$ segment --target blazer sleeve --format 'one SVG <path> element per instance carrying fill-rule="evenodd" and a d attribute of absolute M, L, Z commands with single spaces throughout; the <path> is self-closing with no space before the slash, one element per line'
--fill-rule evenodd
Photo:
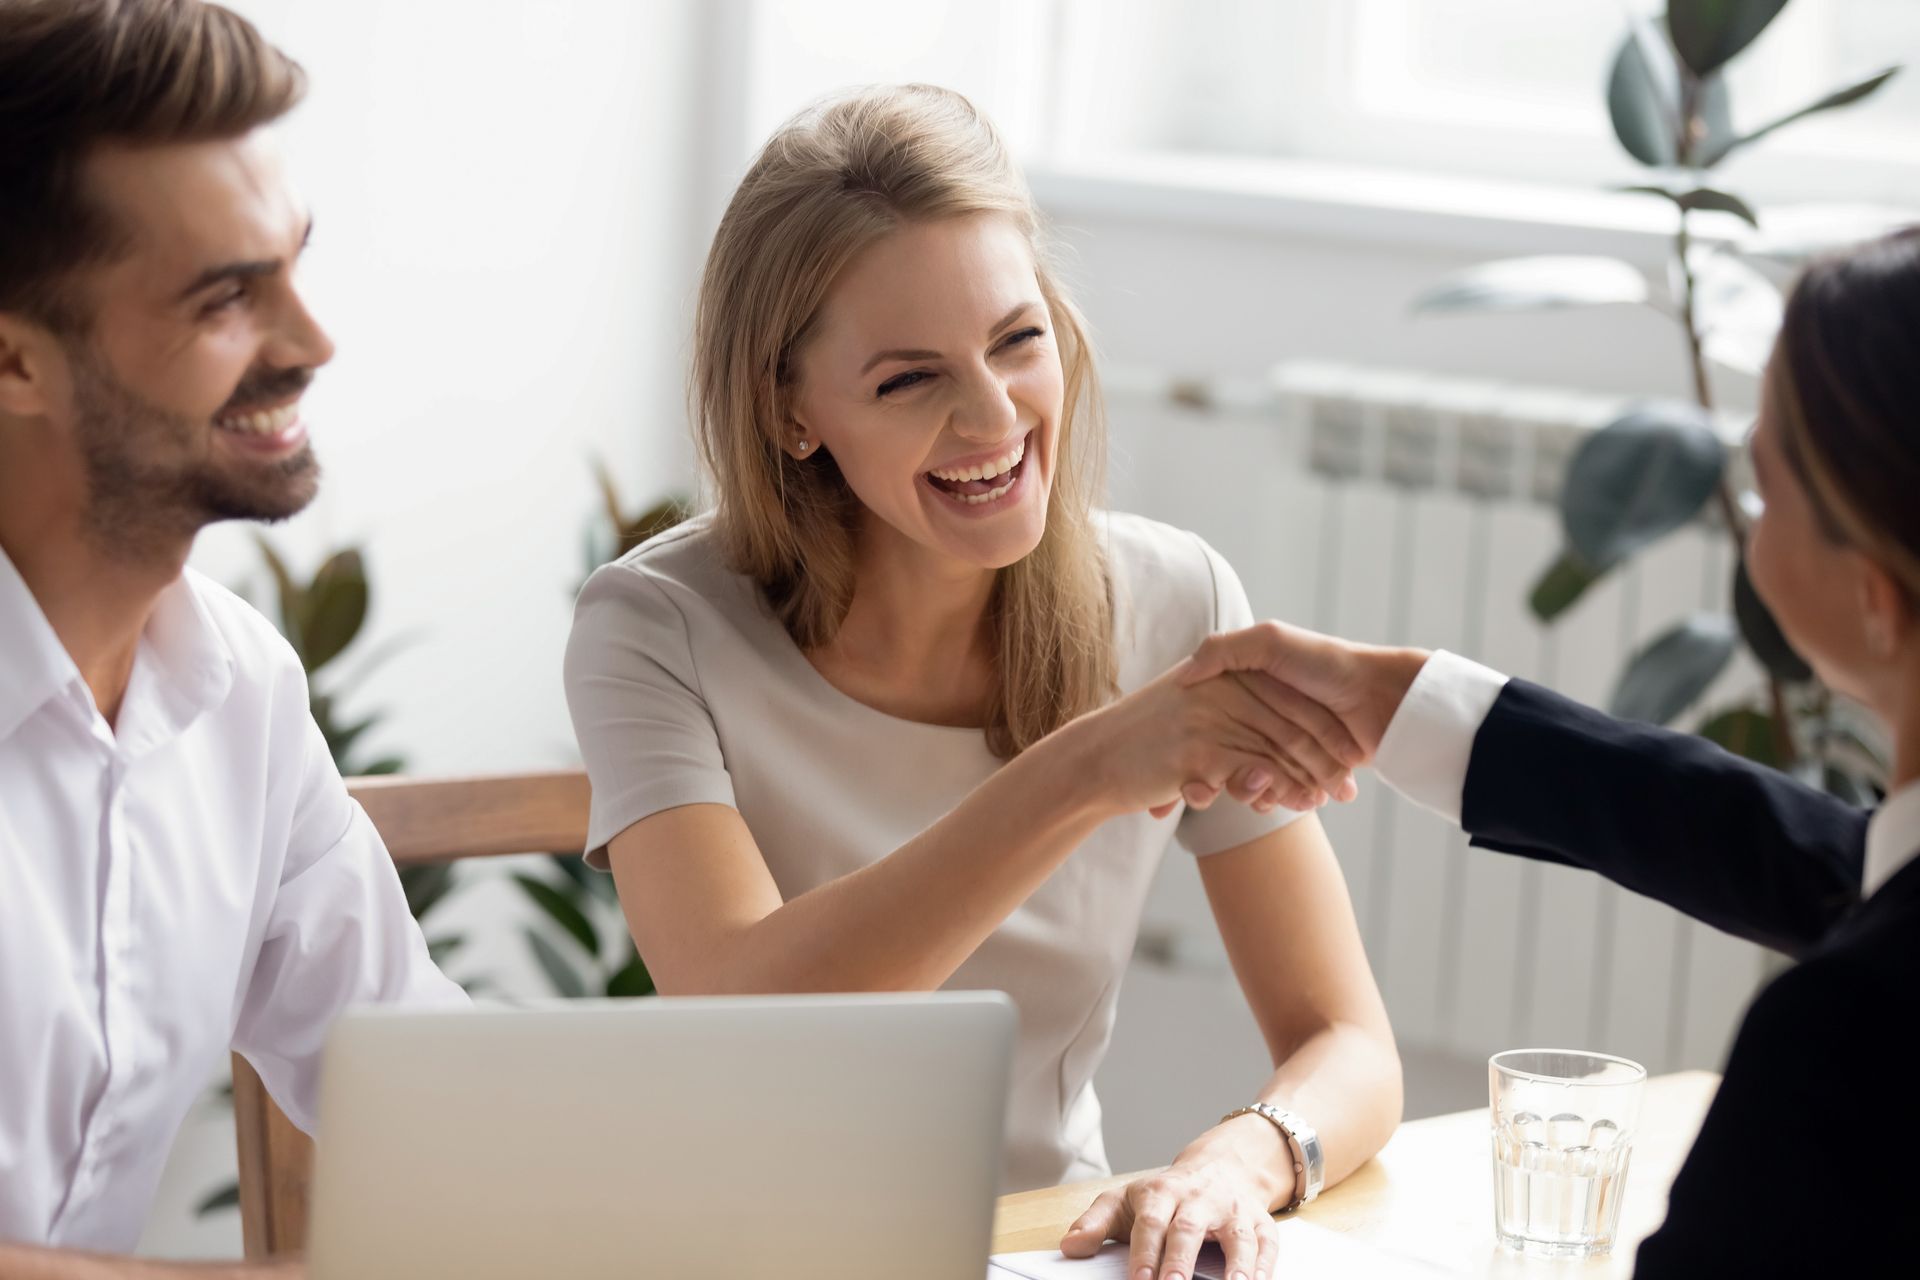
<path fill-rule="evenodd" d="M 1775 771 L 1738 758 L 1703 739 L 1609 716 L 1526 681 L 1509 681 L 1475 737 L 1462 798 L 1462 824 L 1477 846 L 1596 871 L 1632 891 L 1657 899 L 1716 928 L 1796 956 L 1816 944 L 1859 897 L 1868 814 Z"/>

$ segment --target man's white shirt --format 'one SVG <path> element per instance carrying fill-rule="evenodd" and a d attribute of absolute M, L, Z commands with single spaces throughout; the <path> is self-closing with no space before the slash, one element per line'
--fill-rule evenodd
<path fill-rule="evenodd" d="M 431 963 L 382 841 L 344 787 L 309 711 L 304 673 L 292 650 L 253 609 L 191 570 L 163 593 L 142 637 L 116 726 L 106 724 L 81 676 L 9 559 L 0 552 L 0 1240 L 112 1250 L 135 1245 L 176 1130 L 231 1048 L 247 1055 L 292 1121 L 312 1130 L 320 1050 L 330 1021 L 352 1004 L 459 1005 L 467 997 Z"/>
<path fill-rule="evenodd" d="M 1381 778 L 1409 799 L 1457 824 L 1462 819 L 1463 797 L 1474 741 L 1505 686 L 1509 677 L 1442 649 L 1428 658 L 1390 722 L 1375 755 L 1375 768 Z M 1861 892 L 1862 899 L 1870 896 L 1920 852 L 1920 781 L 1891 793 L 1869 820 Z"/>

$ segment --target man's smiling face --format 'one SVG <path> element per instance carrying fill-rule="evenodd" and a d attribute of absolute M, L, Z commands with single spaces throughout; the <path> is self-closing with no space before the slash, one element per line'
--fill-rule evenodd
<path fill-rule="evenodd" d="M 213 520 L 286 518 L 308 505 L 317 489 L 318 469 L 299 411 L 300 396 L 334 349 L 295 288 L 295 266 L 312 223 L 287 184 L 269 135 L 258 130 L 241 138 L 165 146 L 100 148 L 85 161 L 86 192 L 123 241 L 105 264 L 79 271 L 69 286 L 86 321 L 80 332 L 62 336 L 69 392 L 52 425 L 65 434 L 87 480 L 87 521 L 112 542 L 149 535 L 188 534 Z"/>

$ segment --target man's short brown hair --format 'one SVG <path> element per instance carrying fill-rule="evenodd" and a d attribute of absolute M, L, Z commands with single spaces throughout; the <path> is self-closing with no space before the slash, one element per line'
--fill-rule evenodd
<path fill-rule="evenodd" d="M 21 313 L 61 330 L 84 327 L 84 311 L 65 286 L 74 271 L 113 258 L 125 237 L 83 189 L 83 164 L 90 150 L 103 143 L 160 144 L 238 137 L 285 114 L 301 99 L 305 84 L 303 71 L 238 14 L 202 0 L 0 0 L 0 310 Z"/>

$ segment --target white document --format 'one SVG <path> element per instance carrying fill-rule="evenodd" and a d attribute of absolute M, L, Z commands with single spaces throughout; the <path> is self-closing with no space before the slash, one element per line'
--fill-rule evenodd
<path fill-rule="evenodd" d="M 1298 1219 L 1280 1223 L 1279 1261 L 1274 1274 L 1291 1280 L 1315 1277 L 1366 1277 L 1371 1280 L 1430 1280 L 1448 1274 L 1445 1270 L 1351 1239 L 1335 1231 Z M 1066 1259 L 1057 1249 L 995 1255 L 990 1261 L 986 1280 L 1128 1280 L 1126 1244 L 1109 1243 L 1092 1259 Z M 1200 1254 L 1191 1280 L 1225 1280 L 1224 1257 L 1218 1246 L 1209 1242 Z"/>

